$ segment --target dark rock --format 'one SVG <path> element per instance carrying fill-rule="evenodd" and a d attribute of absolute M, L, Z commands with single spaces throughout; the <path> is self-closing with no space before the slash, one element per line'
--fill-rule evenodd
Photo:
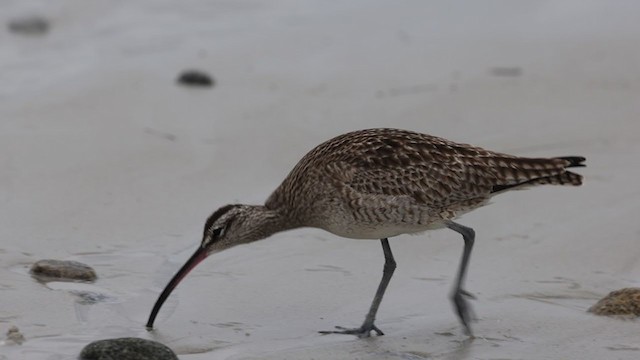
<path fill-rule="evenodd" d="M 48 281 L 53 279 L 60 280 L 70 280 L 93 281 L 97 278 L 96 273 L 92 268 L 87 265 L 74 261 L 68 261 L 45 259 L 46 260 L 41 260 L 32 265 L 31 270 L 31 274 L 39 280 L 44 281 Z"/>
<path fill-rule="evenodd" d="M 214 83 L 213 79 L 206 73 L 198 70 L 188 70 L 181 73 L 177 80 L 178 83 L 188 86 L 209 87 L 213 87 Z"/>
<path fill-rule="evenodd" d="M 172 350 L 163 344 L 154 341 L 138 338 L 119 338 L 115 339 L 109 339 L 92 342 L 85 347 L 80 354 L 79 360 L 178 360 L 178 358 Z"/>
<path fill-rule="evenodd" d="M 29 35 L 42 35 L 48 32 L 50 25 L 49 21 L 43 17 L 37 16 L 27 16 L 29 17 L 18 18 L 10 20 L 8 24 L 8 28 L 11 32 L 20 34 Z"/>
<path fill-rule="evenodd" d="M 624 289 L 617 290 L 610 293 L 587 310 L 597 315 L 622 315 L 635 317 L 640 316 L 640 288 L 622 288 Z"/>

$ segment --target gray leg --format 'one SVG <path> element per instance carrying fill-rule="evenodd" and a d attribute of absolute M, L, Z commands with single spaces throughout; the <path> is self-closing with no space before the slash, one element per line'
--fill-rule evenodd
<path fill-rule="evenodd" d="M 385 264 L 383 270 L 383 276 L 377 290 L 369 310 L 361 327 L 352 329 L 348 329 L 337 326 L 338 331 L 319 331 L 323 334 L 349 334 L 356 335 L 361 338 L 370 336 L 371 331 L 375 331 L 379 335 L 384 335 L 384 333 L 374 325 L 376 315 L 386 289 L 396 267 L 396 263 L 394 259 L 387 238 L 381 240 L 385 258 Z"/>
<path fill-rule="evenodd" d="M 464 282 L 469 261 L 475 237 L 475 233 L 473 229 L 456 223 L 452 221 L 447 221 L 446 226 L 450 229 L 455 231 L 462 235 L 464 240 L 464 248 L 462 257 L 457 276 L 456 282 L 452 293 L 451 298 L 456 310 L 458 316 L 465 328 L 466 333 L 471 336 L 473 336 L 469 323 L 471 319 L 471 309 L 466 298 L 474 298 L 474 296 L 462 288 Z"/>

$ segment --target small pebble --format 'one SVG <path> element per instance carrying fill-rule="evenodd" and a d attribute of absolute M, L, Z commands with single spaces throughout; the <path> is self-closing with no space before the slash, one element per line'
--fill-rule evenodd
<path fill-rule="evenodd" d="M 14 344 L 21 345 L 25 340 L 24 336 L 20 333 L 19 329 L 15 326 L 11 326 L 7 332 L 6 337 L 6 344 Z"/>
<path fill-rule="evenodd" d="M 8 28 L 11 32 L 19 34 L 28 35 L 42 35 L 48 32 L 50 25 L 49 21 L 43 17 L 34 15 L 20 18 L 16 18 L 9 21 Z"/>
<path fill-rule="evenodd" d="M 53 279 L 62 280 L 70 280 L 93 281 L 97 278 L 95 270 L 88 266 L 82 263 L 74 261 L 68 261 L 45 259 L 46 260 L 41 260 L 32 265 L 31 270 L 31 275 L 42 281 L 48 281 Z"/>
<path fill-rule="evenodd" d="M 181 73 L 177 80 L 178 83 L 188 86 L 208 87 L 212 87 L 214 83 L 213 79 L 209 75 L 204 72 L 197 70 L 188 70 Z"/>
<path fill-rule="evenodd" d="M 108 339 L 93 342 L 89 344 L 81 351 L 79 359 L 83 360 L 178 360 L 177 356 L 171 349 L 164 345 L 154 341 L 138 338 L 118 338 L 116 339 Z"/>
<path fill-rule="evenodd" d="M 519 77 L 523 75 L 523 69 L 519 67 L 494 67 L 490 69 L 491 76 L 492 75 L 498 77 Z"/>
<path fill-rule="evenodd" d="M 95 292 L 83 291 L 70 291 L 78 297 L 77 303 L 83 305 L 90 305 L 102 302 L 114 301 L 114 298 L 108 295 L 100 293 Z"/>
<path fill-rule="evenodd" d="M 617 290 L 610 293 L 587 310 L 597 315 L 625 315 L 640 316 L 640 288 L 622 288 L 624 289 Z"/>

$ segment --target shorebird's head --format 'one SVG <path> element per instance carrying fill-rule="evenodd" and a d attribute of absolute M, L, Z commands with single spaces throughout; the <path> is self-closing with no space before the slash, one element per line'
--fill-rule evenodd
<path fill-rule="evenodd" d="M 245 205 L 236 204 L 223 206 L 217 210 L 209 217 L 205 223 L 203 237 L 201 245 L 208 255 L 227 249 L 234 246 L 251 242 L 266 238 L 275 232 L 281 230 L 279 222 L 280 217 L 277 212 L 269 210 L 263 206 Z"/>
<path fill-rule="evenodd" d="M 162 305 L 181 280 L 193 269 L 209 255 L 237 245 L 251 242 L 265 238 L 276 232 L 290 227 L 279 213 L 263 206 L 241 205 L 236 204 L 223 206 L 214 212 L 205 223 L 202 242 L 193 254 L 169 282 L 155 303 L 146 326 L 151 329 L 156 316 Z"/>

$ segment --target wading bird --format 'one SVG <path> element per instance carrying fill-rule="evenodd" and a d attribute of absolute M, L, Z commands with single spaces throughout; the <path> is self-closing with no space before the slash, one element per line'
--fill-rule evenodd
<path fill-rule="evenodd" d="M 352 329 L 337 327 L 337 330 L 320 332 L 347 334 L 368 337 L 373 332 L 384 334 L 374 323 L 379 305 L 396 266 L 387 238 L 403 234 L 411 234 L 439 228 L 448 228 L 460 234 L 464 241 L 464 247 L 451 298 L 457 315 L 467 334 L 471 335 L 469 298 L 471 294 L 462 288 L 475 236 L 474 230 L 452 221 L 458 216 L 486 204 L 492 196 L 509 190 L 544 184 L 581 186 L 582 176 L 565 169 L 583 166 L 584 157 L 525 158 L 495 152 L 429 135 L 397 129 L 369 129 L 346 133 L 320 144 L 303 157 L 263 205 L 227 205 L 220 208 L 207 219 L 201 244 L 191 257 L 170 281 L 155 303 L 146 326 L 151 329 L 156 316 L 164 302 L 182 279 L 207 256 L 235 246 L 260 240 L 282 231 L 303 227 L 316 227 L 345 238 L 362 239 L 380 239 L 385 259 L 382 278 L 369 310 L 362 325 Z"/>

